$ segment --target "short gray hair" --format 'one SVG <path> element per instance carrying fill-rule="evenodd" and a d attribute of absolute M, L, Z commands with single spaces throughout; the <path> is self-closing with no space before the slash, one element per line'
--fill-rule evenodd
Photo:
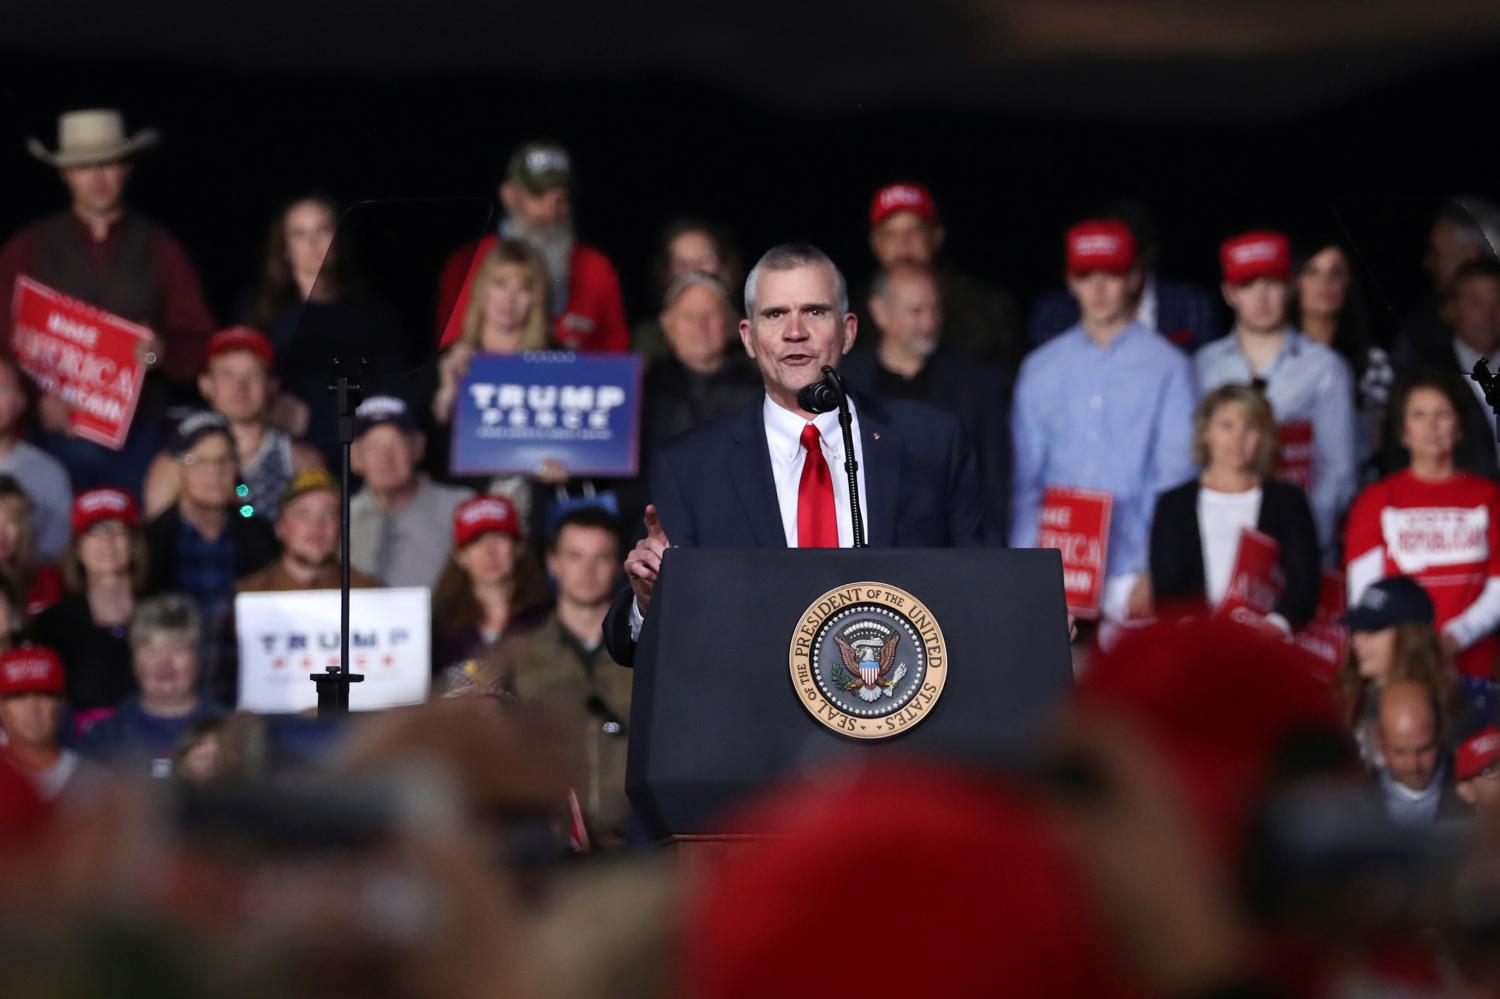
<path fill-rule="evenodd" d="M 137 605 L 130 624 L 129 638 L 132 649 L 137 649 L 164 633 L 185 635 L 196 648 L 201 634 L 201 616 L 196 604 L 189 598 L 179 593 L 167 593 L 142 600 Z"/>
<path fill-rule="evenodd" d="M 817 247 L 807 243 L 788 243 L 776 246 L 769 250 L 759 259 L 746 278 L 744 299 L 747 318 L 754 322 L 757 305 L 757 286 L 762 271 L 785 271 L 812 266 L 826 267 L 834 277 L 836 305 L 840 317 L 849 312 L 847 285 L 843 275 L 830 257 Z"/>
<path fill-rule="evenodd" d="M 713 275 L 699 271 L 689 271 L 680 275 L 671 282 L 663 297 L 663 311 L 671 309 L 681 295 L 693 286 L 702 286 L 707 288 L 718 297 L 726 309 L 731 309 L 730 293 L 722 281 Z"/>

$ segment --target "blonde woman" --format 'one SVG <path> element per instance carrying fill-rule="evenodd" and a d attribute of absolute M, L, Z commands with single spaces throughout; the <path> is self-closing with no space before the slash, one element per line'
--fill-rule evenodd
<path fill-rule="evenodd" d="M 1214 608 L 1223 600 L 1231 579 L 1244 529 L 1254 529 L 1275 539 L 1279 545 L 1279 565 L 1285 582 L 1268 622 L 1286 632 L 1305 624 L 1313 615 L 1321 586 L 1317 534 L 1308 500 L 1299 488 L 1269 477 L 1276 459 L 1276 436 L 1273 412 L 1264 397 L 1250 386 L 1233 384 L 1220 387 L 1202 397 L 1194 413 L 1194 458 L 1203 468 L 1199 476 L 1159 496 L 1151 529 L 1151 572 L 1154 597 L 1160 610 L 1194 612 Z"/>
<path fill-rule="evenodd" d="M 502 240 L 487 254 L 477 270 L 463 320 L 461 337 L 445 352 L 439 363 L 440 384 L 433 400 L 432 415 L 442 425 L 450 422 L 457 391 L 475 354 L 505 355 L 547 349 L 548 313 L 546 268 L 528 244 L 516 240 Z"/>

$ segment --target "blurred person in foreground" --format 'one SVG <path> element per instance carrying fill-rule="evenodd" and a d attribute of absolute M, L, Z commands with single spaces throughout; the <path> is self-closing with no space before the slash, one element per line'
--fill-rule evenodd
<path fill-rule="evenodd" d="M 1348 595 L 1351 605 L 1358 604 L 1365 589 L 1379 579 L 1398 574 L 1414 577 L 1431 595 L 1445 652 L 1454 658 L 1461 674 L 1483 680 L 1494 679 L 1500 647 L 1494 632 L 1500 621 L 1500 484 L 1457 467 L 1456 452 L 1462 437 L 1460 388 L 1438 374 L 1419 372 L 1408 380 L 1392 411 L 1400 423 L 1399 442 L 1411 458 L 1408 467 L 1365 488 L 1349 511 L 1345 549 Z"/>
<path fill-rule="evenodd" d="M 1381 685 L 1377 700 L 1375 740 L 1383 761 L 1374 780 L 1387 816 L 1394 822 L 1405 825 L 1422 825 L 1461 816 L 1466 812 L 1453 784 L 1441 737 L 1439 707 L 1430 688 L 1414 680 L 1393 680 Z"/>
<path fill-rule="evenodd" d="M 612 661 L 603 644 L 603 624 L 618 578 L 623 544 L 619 521 L 600 507 L 581 507 L 565 515 L 559 522 L 546 557 L 547 570 L 556 582 L 556 605 L 536 627 L 506 644 L 513 675 L 511 686 L 519 701 L 557 705 L 578 715 L 579 754 L 585 765 L 584 783 L 577 789 L 582 807 L 597 834 L 617 838 L 623 834 L 631 809 L 625 795 L 625 766 L 633 672 Z"/>
<path fill-rule="evenodd" d="M 1472 807 L 1477 819 L 1495 829 L 1500 822 L 1500 729 L 1492 724 L 1472 734 L 1459 745 L 1455 758 L 1454 775 L 1458 795 Z"/>
<path fill-rule="evenodd" d="M 230 428 L 240 460 L 239 481 L 247 490 L 238 497 L 269 521 L 276 520 L 278 496 L 297 471 L 323 465 L 323 456 L 315 446 L 294 439 L 269 423 L 269 406 L 277 391 L 272 346 L 260 331 L 240 326 L 216 332 L 207 345 L 205 366 L 198 378 L 198 390 L 211 409 L 224 417 Z M 158 455 L 149 469 L 142 499 L 147 518 L 154 517 L 176 501 L 181 491 L 181 467 L 168 452 Z"/>
<path fill-rule="evenodd" d="M 870 285 L 868 308 L 876 336 L 875 350 L 855 352 L 844 363 L 841 373 L 852 387 L 877 397 L 911 399 L 948 410 L 958 416 L 973 448 L 991 529 L 1001 536 L 1008 532 L 1011 468 L 1009 414 L 1011 388 L 1010 377 L 997 366 L 959 355 L 949 345 L 938 278 L 925 266 L 898 263 L 877 272 Z"/>
<path fill-rule="evenodd" d="M 1044 495 L 1050 486 L 1110 492 L 1112 500 L 1101 613 L 1111 625 L 1145 618 L 1150 612 L 1149 537 L 1152 511 L 1161 493 L 1192 476 L 1193 409 L 1197 397 L 1190 360 L 1158 334 L 1140 325 L 1132 316 L 1130 287 L 1135 259 L 1133 237 L 1123 223 L 1112 219 L 1083 222 L 1067 231 L 1067 284 L 1079 303 L 1080 324 L 1034 351 L 1022 365 L 1011 413 L 1014 461 L 1010 540 L 1012 548 L 1037 545 Z"/>
<path fill-rule="evenodd" d="M 339 588 L 341 584 L 341 567 L 339 559 L 340 527 L 340 489 L 330 473 L 321 466 L 300 471 L 284 488 L 279 498 L 280 512 L 275 525 L 275 534 L 282 548 L 279 558 L 263 569 L 239 580 L 236 592 L 296 591 Z M 351 567 L 351 586 L 357 588 L 378 587 L 380 581 Z"/>
<path fill-rule="evenodd" d="M 529 142 L 515 151 L 497 193 L 504 212 L 498 232 L 456 252 L 444 267 L 439 289 L 438 332 L 441 347 L 448 347 L 460 337 L 462 318 L 468 311 L 475 275 L 486 256 L 500 239 L 520 239 L 531 243 L 543 257 L 548 275 L 553 341 L 566 349 L 589 352 L 622 353 L 630 350 L 630 332 L 626 322 L 618 275 L 610 260 L 598 250 L 574 238 L 572 196 L 575 178 L 571 156 L 562 146 L 546 142 Z"/>
<path fill-rule="evenodd" d="M 40 646 L 27 646 L 0 654 L 0 732 L 5 738 L 0 747 L 0 761 L 14 768 L 30 780 L 44 799 L 51 800 L 65 796 L 81 797 L 97 792 L 102 774 L 72 750 L 62 747 L 61 736 L 65 710 L 65 680 L 62 662 L 53 650 Z"/>
<path fill-rule="evenodd" d="M 1277 542 L 1281 587 L 1266 623 L 1286 635 L 1312 620 L 1321 587 L 1318 538 L 1306 497 L 1297 486 L 1271 479 L 1276 447 L 1274 419 L 1265 398 L 1246 385 L 1224 385 L 1203 396 L 1194 412 L 1194 460 L 1204 469 L 1199 476 L 1159 496 L 1151 522 L 1150 563 L 1153 598 L 1157 611 L 1202 611 L 1218 608 L 1231 588 L 1245 530 L 1256 530 Z"/>
<path fill-rule="evenodd" d="M 1012 294 L 956 271 L 938 258 L 947 234 L 930 191 L 919 183 L 899 182 L 880 188 L 871 199 L 869 214 L 869 244 L 877 265 L 885 269 L 904 264 L 931 269 L 939 285 L 945 322 L 945 343 L 954 352 L 993 363 L 1009 374 L 1015 372 L 1025 351 L 1018 309 Z"/>
<path fill-rule="evenodd" d="M 432 587 L 447 563 L 454 510 L 474 495 L 471 489 L 438 483 L 417 469 L 426 443 L 405 401 L 393 396 L 375 394 L 362 401 L 355 412 L 355 437 L 351 451 L 351 468 L 364 479 L 364 486 L 350 500 L 350 550 L 347 556 L 355 569 L 392 587 Z"/>
<path fill-rule="evenodd" d="M 709 275 L 727 289 L 737 289 L 744 276 L 739 256 L 727 231 L 709 221 L 688 217 L 679 217 L 669 222 L 663 231 L 657 254 L 652 265 L 649 301 L 663 302 L 670 297 L 668 293 L 678 279 L 689 273 Z M 643 358 L 648 370 L 669 356 L 669 347 L 659 315 L 636 323 L 632 335 L 632 350 Z M 738 302 L 730 306 L 737 315 L 739 309 Z"/>
<path fill-rule="evenodd" d="M 1331 348 L 1314 341 L 1289 323 L 1287 308 L 1291 277 L 1290 243 L 1281 232 L 1247 232 L 1225 241 L 1220 248 L 1224 297 L 1235 315 L 1231 334 L 1204 347 L 1193 358 L 1200 389 L 1206 392 L 1226 383 L 1261 385 L 1276 417 L 1281 444 L 1279 475 L 1301 485 L 1312 507 L 1325 564 L 1331 562 L 1338 549 L 1340 519 L 1356 492 L 1358 451 L 1353 380 L 1348 363 Z"/>
<path fill-rule="evenodd" d="M 67 513 L 73 502 L 73 490 L 66 471 L 56 459 L 22 438 L 28 403 L 24 377 L 12 358 L 0 355 L 0 474 L 12 476 L 27 492 L 33 502 L 37 554 L 42 561 L 51 562 L 61 558 L 69 536 Z"/>
<path fill-rule="evenodd" d="M 201 694 L 199 670 L 200 620 L 195 603 L 180 594 L 166 594 L 142 600 L 130 625 L 130 643 L 139 692 L 125 699 L 114 713 L 87 730 L 79 748 L 83 754 L 130 773 L 157 778 L 172 776 L 174 749 L 181 738 L 200 720 L 218 715 L 217 709 Z"/>
<path fill-rule="evenodd" d="M 1340 241 L 1314 240 L 1293 244 L 1293 275 L 1289 319 L 1292 328 L 1302 330 L 1310 340 L 1332 348 L 1349 364 L 1356 388 L 1356 405 L 1359 418 L 1361 478 L 1366 481 L 1375 474 L 1383 454 L 1383 433 L 1395 375 L 1390 355 L 1373 342 L 1368 307 L 1355 275 L 1352 255 Z"/>
<path fill-rule="evenodd" d="M 191 399 L 192 381 L 200 367 L 205 343 L 214 328 L 196 273 L 180 243 L 160 226 L 126 207 L 125 189 L 137 155 L 157 144 L 160 135 L 150 128 L 128 137 L 122 114 L 113 108 L 69 111 L 59 117 L 56 151 L 33 138 L 27 144 L 32 155 L 57 170 L 70 195 L 70 207 L 21 230 L 0 249 L 0 300 L 8 304 L 0 321 L 0 350 L 11 351 L 10 310 L 16 276 L 20 274 L 150 329 L 153 336 L 138 347 L 147 372 L 124 446 L 117 451 L 74 436 L 68 426 L 70 406 L 58 396 L 42 394 L 38 407 L 38 444 L 67 468 L 75 490 L 110 484 L 138 492 L 160 436 L 160 422 L 170 399 Z"/>
<path fill-rule="evenodd" d="M 761 833 L 730 853 L 695 886 L 676 925 L 681 956 L 676 994 L 702 999 L 801 994 L 810 979 L 830 974 L 824 953 L 793 942 L 840 937 L 852 913 L 895 913 L 942 944 L 941 960 L 844 963 L 830 987 L 836 994 L 869 996 L 1275 996 L 1285 972 L 1265 945 L 1279 929 L 1251 918 L 1243 897 L 1255 829 L 1266 802 L 1292 782 L 1281 766 L 1289 747 L 1311 734 L 1337 739 L 1339 726 L 1324 691 L 1296 650 L 1237 625 L 1199 621 L 1132 633 L 1081 682 L 1078 701 L 1049 744 L 1045 762 L 1030 774 L 982 772 L 960 763 L 893 757 L 877 767 L 843 767 L 773 792 L 722 824 L 726 831 Z M 922 876 L 890 880 L 870 876 L 870 858 L 855 843 L 874 843 L 877 853 L 917 857 Z M 822 877 L 842 886 L 836 893 L 807 890 Z M 1224 716 L 1212 708 L 1229 700 L 1240 708 Z"/>
<path fill-rule="evenodd" d="M 1500 250 L 1500 208 L 1485 200 L 1473 197 L 1454 197 L 1439 207 L 1429 231 L 1427 247 L 1422 263 L 1430 278 L 1430 289 L 1410 311 L 1397 333 L 1392 352 L 1397 362 L 1403 366 L 1431 358 L 1445 349 L 1453 333 L 1452 296 L 1454 277 L 1466 263 L 1483 259 L 1495 260 Z"/>
<path fill-rule="evenodd" d="M 498 496 L 478 496 L 465 501 L 456 508 L 451 519 L 451 547 L 432 593 L 433 670 L 439 674 L 456 666 L 460 671 L 469 660 L 485 660 L 504 636 L 518 635 L 536 627 L 544 620 L 549 602 L 546 583 L 524 543 L 518 513 L 508 499 Z"/>
<path fill-rule="evenodd" d="M 33 617 L 63 598 L 65 588 L 62 576 L 55 566 L 40 562 L 37 553 L 35 521 L 35 505 L 29 494 L 12 475 L 0 473 L 0 573 L 9 578 L 23 596 L 25 612 Z"/>
<path fill-rule="evenodd" d="M 1162 278 L 1158 268 L 1160 252 L 1156 229 L 1143 203 L 1124 200 L 1110 206 L 1103 213 L 1106 217 L 1117 218 L 1130 228 L 1136 247 L 1135 273 L 1129 283 L 1135 320 L 1148 329 L 1156 331 L 1190 355 L 1222 334 L 1221 318 L 1213 296 L 1201 287 Z M 1079 321 L 1077 302 L 1065 288 L 1045 293 L 1034 306 L 1029 325 L 1029 337 L 1032 345 L 1039 345 L 1066 331 Z"/>
<path fill-rule="evenodd" d="M 127 633 L 139 597 L 145 587 L 149 570 L 146 544 L 134 498 L 121 489 L 101 488 L 80 493 L 72 506 L 73 535 L 62 568 L 69 595 L 36 618 L 35 629 L 38 640 L 58 652 L 66 668 L 69 704 L 79 731 L 106 715 L 136 688 Z"/>

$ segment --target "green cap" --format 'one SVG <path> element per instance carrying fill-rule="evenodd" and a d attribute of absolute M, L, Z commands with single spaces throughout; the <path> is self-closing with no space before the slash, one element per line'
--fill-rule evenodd
<path fill-rule="evenodd" d="M 558 144 L 547 142 L 532 142 L 524 145 L 513 154 L 507 170 L 508 179 L 521 184 L 534 194 L 539 194 L 549 189 L 561 186 L 571 186 L 572 180 L 571 160 L 567 151 Z"/>

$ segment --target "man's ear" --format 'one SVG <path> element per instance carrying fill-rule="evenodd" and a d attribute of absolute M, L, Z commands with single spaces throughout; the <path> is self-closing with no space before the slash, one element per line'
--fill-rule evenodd
<path fill-rule="evenodd" d="M 1472 806 L 1477 803 L 1477 796 L 1471 782 L 1466 780 L 1457 783 L 1455 787 L 1458 794 L 1466 803 Z"/>
<path fill-rule="evenodd" d="M 841 355 L 847 355 L 852 349 L 857 338 L 858 328 L 858 320 L 855 313 L 849 312 L 843 316 L 845 339 Z"/>
<path fill-rule="evenodd" d="M 213 405 L 208 387 L 211 383 L 207 371 L 203 371 L 197 377 L 196 384 L 199 392 L 203 399 Z"/>
<path fill-rule="evenodd" d="M 940 251 L 944 243 L 946 236 L 946 229 L 940 224 L 934 223 L 932 229 L 933 252 L 934 256 Z"/>
<path fill-rule="evenodd" d="M 413 465 L 420 465 L 425 455 L 426 438 L 424 434 L 418 431 L 412 433 Z"/>
<path fill-rule="evenodd" d="M 1229 283 L 1225 282 L 1221 284 L 1221 294 L 1226 304 L 1233 313 L 1236 309 L 1235 302 L 1234 288 Z"/>
<path fill-rule="evenodd" d="M 748 319 L 739 321 L 738 330 L 742 344 L 747 354 L 751 359 L 755 359 L 756 355 L 754 350 L 752 329 L 750 321 Z"/>

